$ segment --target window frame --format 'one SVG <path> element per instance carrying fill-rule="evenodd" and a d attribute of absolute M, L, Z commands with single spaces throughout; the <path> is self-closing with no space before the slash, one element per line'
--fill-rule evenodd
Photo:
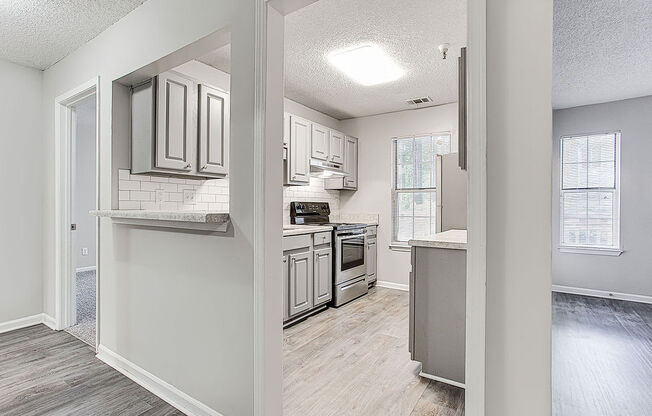
<path fill-rule="evenodd" d="M 435 182 L 434 186 L 430 187 L 397 189 L 397 144 L 400 139 L 413 139 L 428 136 L 432 137 L 445 135 L 449 137 L 450 150 L 452 151 L 453 141 L 453 135 L 451 131 L 441 131 L 428 133 L 399 136 L 392 137 L 390 142 L 391 148 L 391 173 L 392 177 L 391 184 L 391 236 L 390 249 L 398 251 L 409 251 L 410 247 L 407 241 L 400 241 L 397 239 L 398 223 L 397 206 L 398 194 L 403 193 L 434 192 L 436 200 L 435 204 L 436 208 L 435 217 L 435 232 L 441 232 L 441 195 L 439 191 L 441 184 L 441 154 L 434 154 Z"/>
<path fill-rule="evenodd" d="M 621 237 L 621 206 L 621 195 L 620 197 L 621 187 L 620 181 L 621 173 L 621 130 L 602 132 L 583 133 L 560 136 L 559 145 L 559 179 L 558 183 L 559 195 L 559 235 L 558 248 L 560 252 L 569 253 L 619 256 L 622 252 Z M 615 243 L 613 246 L 583 245 L 564 244 L 564 196 L 569 193 L 581 193 L 587 194 L 601 192 L 611 192 L 614 196 L 614 214 L 613 231 L 615 235 L 614 239 Z M 599 136 L 600 135 L 611 135 L 615 136 L 615 157 L 614 187 L 588 187 L 588 182 L 586 188 L 574 188 L 564 189 L 564 166 L 563 151 L 564 139 L 583 137 Z"/>

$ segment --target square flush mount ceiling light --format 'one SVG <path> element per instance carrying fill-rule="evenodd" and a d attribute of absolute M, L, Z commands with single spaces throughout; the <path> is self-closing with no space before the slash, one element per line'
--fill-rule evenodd
<path fill-rule="evenodd" d="M 328 56 L 329 61 L 337 68 L 355 81 L 366 86 L 370 86 L 384 83 L 396 80 L 404 74 L 404 70 L 399 66 L 380 48 L 374 45 L 364 45 L 353 48 L 331 52 Z"/>

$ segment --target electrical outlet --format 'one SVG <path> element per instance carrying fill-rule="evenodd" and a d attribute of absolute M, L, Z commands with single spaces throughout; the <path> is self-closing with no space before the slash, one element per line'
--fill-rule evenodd
<path fill-rule="evenodd" d="M 156 190 L 155 193 L 155 203 L 158 204 L 159 204 L 164 201 L 164 197 L 165 193 L 163 190 Z"/>
<path fill-rule="evenodd" d="M 185 189 L 183 192 L 183 202 L 188 205 L 195 204 L 195 200 L 196 192 L 194 189 Z"/>
<path fill-rule="evenodd" d="M 88 256 L 89 252 L 88 248 L 85 248 L 85 247 L 81 249 L 81 252 L 82 256 Z"/>

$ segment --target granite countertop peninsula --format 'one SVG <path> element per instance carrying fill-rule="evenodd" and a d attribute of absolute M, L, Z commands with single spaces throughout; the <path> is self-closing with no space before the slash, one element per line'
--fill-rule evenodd
<path fill-rule="evenodd" d="M 428 237 L 417 239 L 409 240 L 408 245 L 416 247 L 437 248 L 467 250 L 467 230 L 458 230 L 454 229 L 432 235 Z"/>

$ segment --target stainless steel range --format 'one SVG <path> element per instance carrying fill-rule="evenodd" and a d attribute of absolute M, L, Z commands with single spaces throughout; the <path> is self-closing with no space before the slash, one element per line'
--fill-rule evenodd
<path fill-rule="evenodd" d="M 368 284 L 366 278 L 366 230 L 367 224 L 331 223 L 329 218 L 330 214 L 330 208 L 328 202 L 290 202 L 290 218 L 292 224 L 317 225 L 328 225 L 333 226 L 332 246 L 334 251 L 333 260 L 334 279 L 333 296 L 333 306 L 338 307 L 368 292 Z"/>

